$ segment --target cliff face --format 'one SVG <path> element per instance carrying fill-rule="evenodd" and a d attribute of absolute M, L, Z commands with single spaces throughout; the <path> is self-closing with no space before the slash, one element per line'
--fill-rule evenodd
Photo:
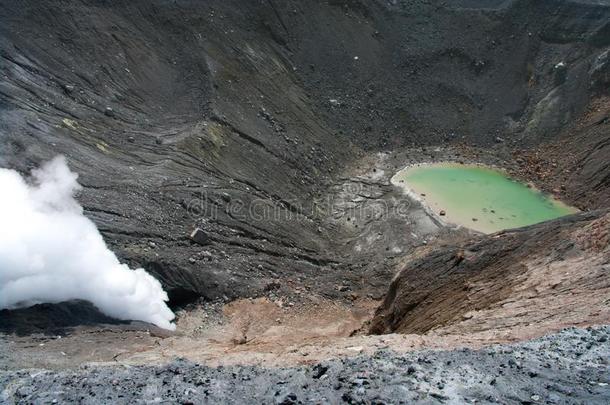
<path fill-rule="evenodd" d="M 371 333 L 420 333 L 431 332 L 438 335 L 468 333 L 479 337 L 492 336 L 513 339 L 535 336 L 547 331 L 571 325 L 603 324 L 610 322 L 610 306 L 608 300 L 610 285 L 608 274 L 610 262 L 610 213 L 598 211 L 569 217 L 517 230 L 502 232 L 462 245 L 435 251 L 424 257 L 409 263 L 396 275 L 382 305 L 378 308 L 370 328 Z"/>
<path fill-rule="evenodd" d="M 607 2 L 543 1 L 464 1 L 460 2 L 380 1 L 279 2 L 166 0 L 140 1 L 0 1 L 0 51 L 2 79 L 0 83 L 0 125 L 1 165 L 24 171 L 57 154 L 65 154 L 84 187 L 80 200 L 113 249 L 129 264 L 143 266 L 160 279 L 176 303 L 195 298 L 234 298 L 261 293 L 278 279 L 300 283 L 325 277 L 336 280 L 351 277 L 353 264 L 370 259 L 343 250 L 344 229 L 328 226 L 327 217 L 315 208 L 346 175 L 345 171 L 378 152 L 422 145 L 450 146 L 466 143 L 505 153 L 539 146 L 542 169 L 529 174 L 535 178 L 551 166 L 556 173 L 540 180 L 564 191 L 564 197 L 588 207 L 602 207 L 608 192 L 608 25 L 610 10 Z M 189 242 L 187 235 L 196 225 L 204 230 L 210 243 L 205 247 Z M 312 282 L 313 288 L 333 295 L 336 285 Z M 282 215 L 253 215 L 252 206 Z"/>

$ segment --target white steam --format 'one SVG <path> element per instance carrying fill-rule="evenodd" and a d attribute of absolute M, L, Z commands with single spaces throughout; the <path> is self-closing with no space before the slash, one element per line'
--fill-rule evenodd
<path fill-rule="evenodd" d="M 175 330 L 174 315 L 165 303 L 168 298 L 160 283 L 143 269 L 130 270 L 128 266 L 120 263 L 115 254 L 109 250 L 94 223 L 83 215 L 83 209 L 74 198 L 73 193 L 81 187 L 76 181 L 78 176 L 70 171 L 63 157 L 57 157 L 32 173 L 32 184 L 28 184 L 16 171 L 0 168 L 0 309 L 30 306 L 37 303 L 54 303 L 74 299 L 89 300 L 105 314 L 118 319 L 147 321 L 165 329 Z"/>

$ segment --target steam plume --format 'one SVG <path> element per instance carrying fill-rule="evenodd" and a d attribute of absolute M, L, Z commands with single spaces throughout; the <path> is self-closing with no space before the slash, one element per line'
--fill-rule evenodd
<path fill-rule="evenodd" d="M 117 319 L 146 321 L 167 329 L 175 330 L 174 315 L 165 302 L 168 298 L 160 283 L 143 269 L 130 270 L 128 266 L 119 262 L 115 254 L 109 250 L 94 223 L 83 215 L 83 209 L 72 195 L 81 187 L 77 182 L 78 175 L 69 170 L 64 157 L 59 156 L 33 172 L 30 184 L 14 170 L 0 169 L 0 309 L 30 306 L 39 303 L 54 303 L 74 299 L 82 299 L 90 301 L 106 314 Z"/>

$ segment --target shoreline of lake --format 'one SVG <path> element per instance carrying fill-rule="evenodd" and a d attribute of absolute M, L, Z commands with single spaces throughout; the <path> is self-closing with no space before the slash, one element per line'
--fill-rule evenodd
<path fill-rule="evenodd" d="M 578 210 L 539 190 L 531 184 L 523 183 L 513 178 L 504 169 L 477 163 L 465 164 L 454 162 L 429 162 L 409 165 L 398 171 L 391 179 L 391 183 L 400 188 L 412 199 L 420 202 L 429 215 L 445 226 L 462 226 L 475 231 L 485 233 L 493 233 L 501 230 L 525 226 L 578 212 Z M 477 193 L 481 194 L 481 198 L 474 197 Z M 454 191 L 453 197 L 448 190 Z M 431 180 L 426 184 L 425 178 Z M 509 194 L 504 196 L 498 193 Z"/>

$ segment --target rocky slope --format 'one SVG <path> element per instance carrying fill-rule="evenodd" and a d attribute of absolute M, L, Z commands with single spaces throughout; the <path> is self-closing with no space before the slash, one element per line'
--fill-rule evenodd
<path fill-rule="evenodd" d="M 439 334 L 461 331 L 518 337 L 533 336 L 541 330 L 568 324 L 604 324 L 610 322 L 610 233 L 610 214 L 601 212 L 571 215 L 554 221 L 515 230 L 505 231 L 462 245 L 437 250 L 408 264 L 396 275 L 384 300 L 371 324 L 372 333 L 423 333 L 432 330 Z"/>
<path fill-rule="evenodd" d="M 366 254 L 357 255 L 335 242 L 354 232 L 344 217 L 329 226 L 328 213 L 317 209 L 341 178 L 350 177 L 371 153 L 415 145 L 475 144 L 505 154 L 545 142 L 561 142 L 551 157 L 542 146 L 539 168 L 525 160 L 524 174 L 560 191 L 583 207 L 600 207 L 607 197 L 608 113 L 608 35 L 609 8 L 607 2 L 539 1 L 470 1 L 445 3 L 433 1 L 336 1 L 311 3 L 167 0 L 125 1 L 25 1 L 1 5 L 0 48 L 3 80 L 0 84 L 1 165 L 24 171 L 57 154 L 65 154 L 85 187 L 79 200 L 124 261 L 146 268 L 161 280 L 176 304 L 202 298 L 233 298 L 259 294 L 278 278 L 311 287 L 328 295 L 336 294 L 325 282 L 316 282 L 318 274 L 331 274 L 352 284 L 349 268 L 371 260 Z M 209 245 L 202 248 L 186 238 L 195 226 L 201 226 L 209 236 Z M 596 119 L 579 126 L 575 120 L 597 101 Z M 569 173 L 569 183 L 553 184 L 551 159 L 560 173 Z M 247 208 L 254 205 L 282 215 L 253 215 Z M 391 277 L 392 271 L 370 270 L 364 278 Z"/>

